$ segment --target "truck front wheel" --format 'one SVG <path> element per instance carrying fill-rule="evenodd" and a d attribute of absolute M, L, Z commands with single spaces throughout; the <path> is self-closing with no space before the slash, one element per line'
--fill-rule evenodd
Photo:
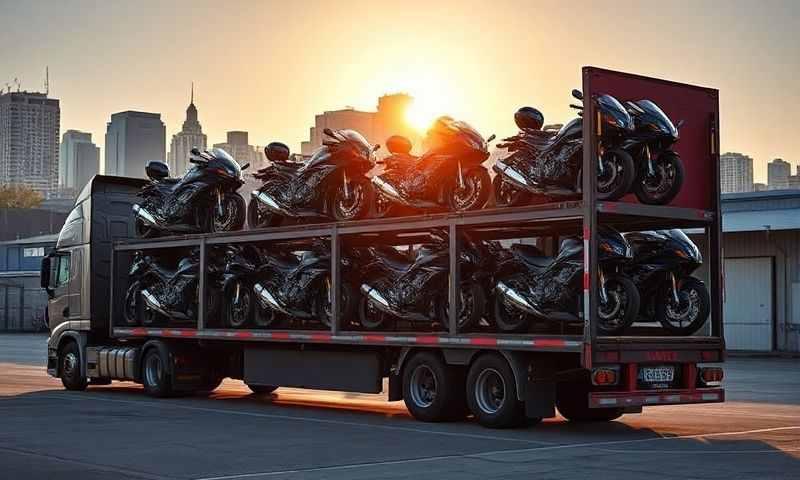
<path fill-rule="evenodd" d="M 490 428 L 509 428 L 519 426 L 525 422 L 524 403 L 518 400 L 516 383 L 513 371 L 507 361 L 499 355 L 489 354 L 477 359 L 470 368 L 467 377 L 467 400 L 470 409 L 480 424 Z"/>
<path fill-rule="evenodd" d="M 464 379 L 457 368 L 449 366 L 437 355 L 430 352 L 419 352 L 409 360 L 403 370 L 403 395 L 404 401 L 409 411 L 414 418 L 427 422 L 436 422 L 463 419 L 466 413 Z"/>
<path fill-rule="evenodd" d="M 142 377 L 145 393 L 153 397 L 163 398 L 169 396 L 172 392 L 172 377 L 169 366 L 169 356 L 165 349 L 157 348 L 150 348 L 145 354 L 142 365 Z"/>
<path fill-rule="evenodd" d="M 85 376 L 81 375 L 80 353 L 77 343 L 73 341 L 68 341 L 62 349 L 59 357 L 60 367 L 60 377 L 63 385 L 67 390 L 74 391 L 82 391 L 86 389 L 88 382 Z"/>

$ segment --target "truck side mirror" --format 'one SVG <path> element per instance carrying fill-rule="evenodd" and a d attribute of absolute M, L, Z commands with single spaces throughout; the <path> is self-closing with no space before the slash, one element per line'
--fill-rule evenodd
<path fill-rule="evenodd" d="M 42 259 L 40 271 L 40 285 L 42 289 L 49 290 L 50 282 L 51 260 L 52 257 L 47 256 Z"/>

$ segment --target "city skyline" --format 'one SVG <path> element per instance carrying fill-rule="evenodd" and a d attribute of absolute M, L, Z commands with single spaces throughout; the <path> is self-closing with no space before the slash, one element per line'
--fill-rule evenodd
<path fill-rule="evenodd" d="M 601 5 L 550 5 L 544 8 L 521 2 L 502 2 L 486 12 L 483 4 L 465 5 L 460 2 L 414 3 L 399 9 L 376 3 L 354 2 L 332 8 L 321 2 L 230 2 L 222 22 L 216 3 L 197 1 L 189 9 L 182 3 L 130 5 L 123 2 L 14 4 L 15 13 L 28 22 L 8 24 L 0 33 L 4 44 L 14 46 L 3 51 L 0 85 L 18 76 L 27 90 L 41 89 L 45 65 L 50 67 L 51 94 L 63 100 L 62 126 L 90 132 L 100 142 L 109 113 L 131 109 L 160 112 L 170 134 L 179 131 L 184 115 L 185 88 L 193 79 L 205 113 L 203 125 L 211 144 L 224 141 L 224 131 L 248 129 L 255 145 L 280 140 L 297 150 L 316 114 L 349 106 L 362 110 L 372 109 L 376 98 L 386 93 L 406 92 L 416 98 L 415 123 L 434 114 L 448 114 L 471 123 L 484 135 L 514 133 L 513 112 L 522 105 L 534 105 L 545 113 L 547 123 L 562 123 L 571 117 L 569 90 L 580 85 L 580 66 L 590 64 L 718 88 L 721 93 L 721 129 L 723 149 L 744 152 L 756 159 L 754 180 L 766 180 L 766 161 L 780 156 L 796 164 L 794 152 L 800 151 L 800 139 L 774 126 L 792 124 L 793 105 L 800 102 L 792 83 L 800 74 L 800 48 L 793 39 L 793 21 L 800 13 L 800 3 L 725 2 L 725 9 L 715 3 L 671 2 L 667 4 L 627 3 L 611 10 Z M 592 16 L 593 21 L 576 27 L 575 12 Z M 742 70 L 736 58 L 749 58 L 754 68 Z M 341 28 L 352 23 L 356 11 L 361 29 Z M 651 18 L 659 18 L 658 34 L 653 35 Z M 324 16 L 303 15 L 310 10 L 325 10 Z M 213 24 L 214 35 L 197 34 Z M 608 29 L 624 30 L 624 35 L 608 35 Z M 76 33 L 73 20 L 87 27 Z"/>

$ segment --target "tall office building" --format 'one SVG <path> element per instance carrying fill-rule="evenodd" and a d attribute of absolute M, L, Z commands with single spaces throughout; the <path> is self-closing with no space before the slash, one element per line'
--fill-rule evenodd
<path fill-rule="evenodd" d="M 721 193 L 753 192 L 753 184 L 753 161 L 751 157 L 739 153 L 729 152 L 720 156 L 720 175 Z"/>
<path fill-rule="evenodd" d="M 40 192 L 47 197 L 58 188 L 58 163 L 60 120 L 60 107 L 58 99 L 47 98 L 45 93 L 19 91 L 0 94 L 0 183 L 11 183 L 27 186 Z"/>
<path fill-rule="evenodd" d="M 402 135 L 408 137 L 417 150 L 421 147 L 421 138 L 419 134 L 408 122 L 405 115 L 413 100 L 408 94 L 398 93 L 379 97 L 377 112 L 364 112 L 349 108 L 333 111 L 327 111 L 315 116 L 315 125 L 309 129 L 309 140 L 301 143 L 301 153 L 305 156 L 310 155 L 322 145 L 324 135 L 323 130 L 328 127 L 332 130 L 345 129 L 353 129 L 362 134 L 370 143 L 380 144 L 384 147 L 377 153 L 383 155 L 387 154 L 384 143 L 387 138 L 393 135 Z"/>
<path fill-rule="evenodd" d="M 198 112 L 193 102 L 193 85 L 190 98 L 190 103 L 186 111 L 186 118 L 183 124 L 182 129 L 178 134 L 173 135 L 168 156 L 168 163 L 173 176 L 180 176 L 187 168 L 189 154 L 192 148 L 196 147 L 201 150 L 207 149 L 207 139 L 206 135 L 202 133 L 202 127 L 198 120 Z"/>
<path fill-rule="evenodd" d="M 74 130 L 67 130 L 63 135 L 60 147 L 59 164 L 59 187 L 79 191 L 93 176 L 99 172 L 99 149 L 92 141 L 91 133 Z"/>
<path fill-rule="evenodd" d="M 111 120 L 107 125 L 107 130 L 105 138 L 105 174 L 112 175 L 145 178 L 145 165 L 152 160 L 165 161 L 165 126 L 160 117 L 160 113 L 152 113 L 132 111 L 125 111 L 111 115 Z"/>
<path fill-rule="evenodd" d="M 255 147 L 249 144 L 249 134 L 245 131 L 229 131 L 226 136 L 227 140 L 225 143 L 214 144 L 213 148 L 220 148 L 224 150 L 229 154 L 241 165 L 248 163 L 252 166 L 247 171 L 252 172 L 261 167 L 264 162 L 263 158 L 263 154 L 257 151 Z"/>
<path fill-rule="evenodd" d="M 791 173 L 791 164 L 778 157 L 771 162 L 768 163 L 768 187 L 770 190 L 783 189 L 789 188 L 789 177 Z"/>

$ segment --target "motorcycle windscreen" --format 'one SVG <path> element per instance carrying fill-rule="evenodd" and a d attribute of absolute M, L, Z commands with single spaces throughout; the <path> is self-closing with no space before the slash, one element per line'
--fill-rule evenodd
<path fill-rule="evenodd" d="M 224 150 L 220 148 L 213 148 L 210 152 L 215 160 L 216 166 L 224 169 L 227 174 L 235 178 L 241 178 L 242 174 L 241 168 L 237 161 L 229 154 Z"/>
<path fill-rule="evenodd" d="M 640 114 L 639 118 L 641 122 L 650 125 L 655 129 L 663 133 L 674 137 L 678 137 L 678 132 L 673 123 L 660 107 L 650 100 L 641 100 L 634 103 L 645 112 Z"/>

